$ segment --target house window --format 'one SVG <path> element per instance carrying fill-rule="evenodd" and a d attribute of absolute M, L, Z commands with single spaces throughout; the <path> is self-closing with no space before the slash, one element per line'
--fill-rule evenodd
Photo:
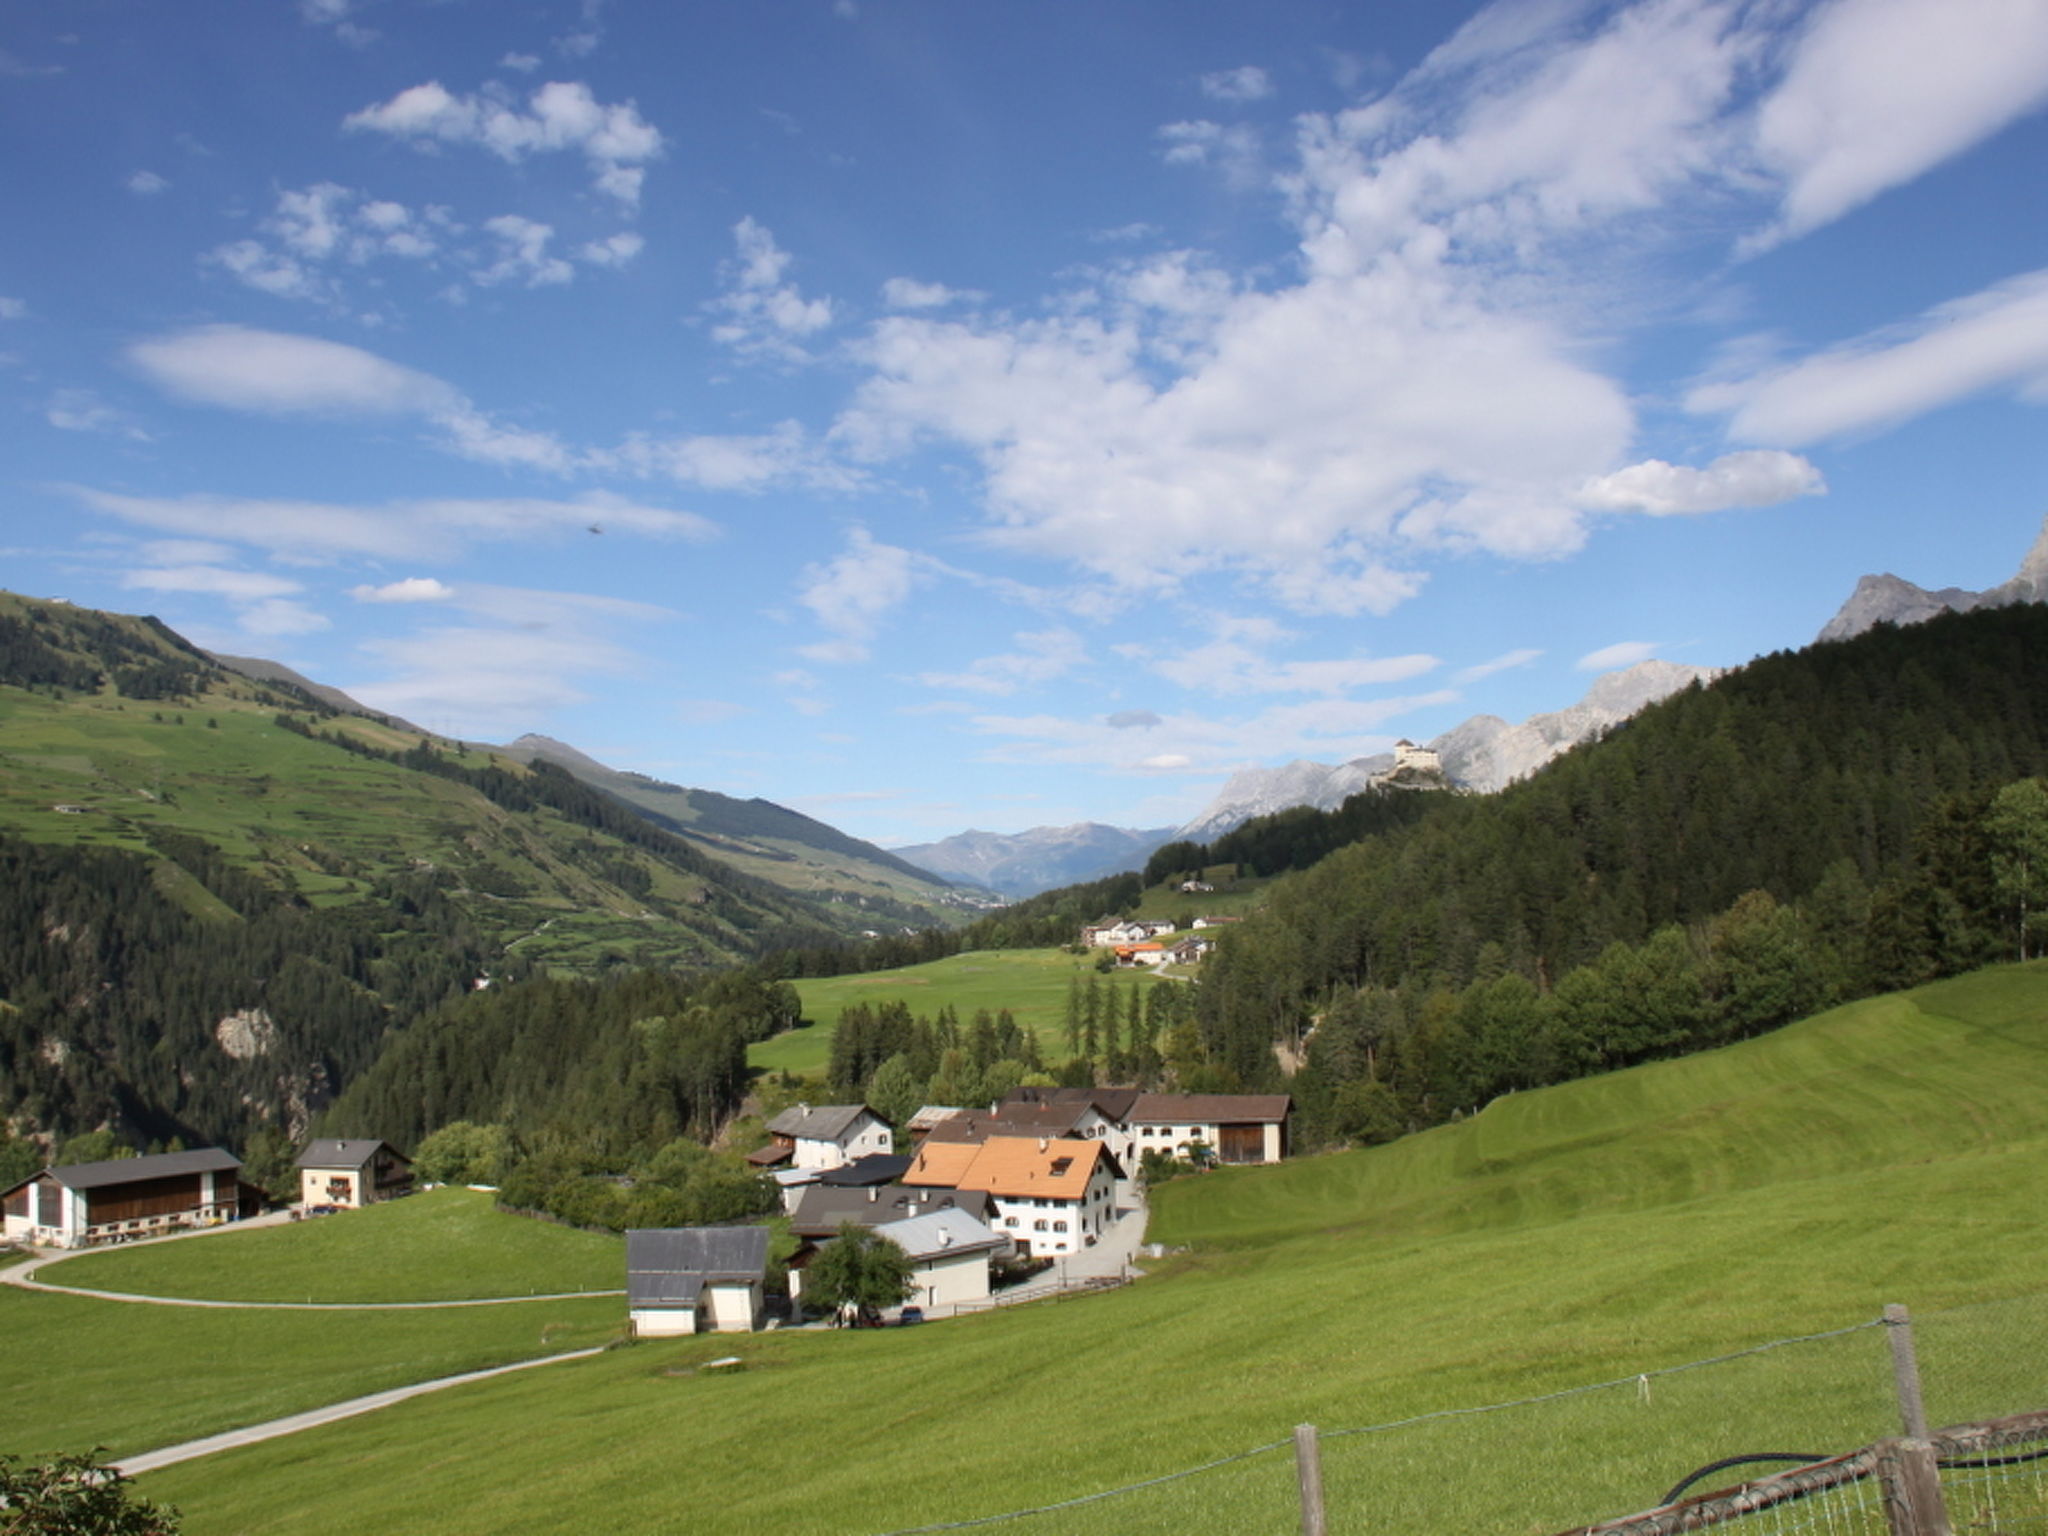
<path fill-rule="evenodd" d="M 1041 1217 L 1034 1222 L 1034 1230 L 1041 1232 L 1047 1230 L 1047 1221 Z"/>
<path fill-rule="evenodd" d="M 1060 1232 L 1064 1232 L 1068 1230 L 1068 1223 L 1064 1220 L 1056 1220 L 1053 1225 L 1054 1230 Z"/>

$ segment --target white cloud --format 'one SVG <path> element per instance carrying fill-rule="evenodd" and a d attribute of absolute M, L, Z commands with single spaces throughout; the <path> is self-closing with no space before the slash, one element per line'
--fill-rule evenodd
<path fill-rule="evenodd" d="M 1051 715 L 974 717 L 972 729 L 999 742 L 985 754 L 986 761 L 1084 767 L 1131 774 L 1182 772 L 1218 773 L 1281 756 L 1344 760 L 1391 748 L 1393 740 L 1381 727 L 1402 714 L 1455 701 L 1455 693 L 1439 691 L 1426 694 L 1364 701 L 1319 699 L 1310 703 L 1277 706 L 1243 717 L 1211 718 L 1182 713 L 1157 717 L 1139 730 L 1117 717 L 1072 719 Z"/>
<path fill-rule="evenodd" d="M 1464 668 L 1457 673 L 1454 680 L 1461 685 L 1478 681 L 1500 672 L 1525 666 L 1540 658 L 1544 653 L 1541 649 L 1520 648 L 1483 662 Z"/>
<path fill-rule="evenodd" d="M 302 604 L 285 599 L 268 599 L 250 605 L 239 612 L 238 621 L 241 629 L 249 635 L 264 638 L 272 638 L 320 632 L 332 627 L 331 621 L 324 615 Z"/>
<path fill-rule="evenodd" d="M 541 60 L 537 55 L 512 52 L 504 55 L 499 61 L 500 67 L 523 73 L 530 73 L 539 67 Z"/>
<path fill-rule="evenodd" d="M 352 0 L 299 0 L 299 9 L 302 19 L 310 25 L 332 27 L 337 38 L 355 47 L 364 47 L 378 39 L 378 33 L 351 20 Z"/>
<path fill-rule="evenodd" d="M 1246 124 L 1224 125 L 1205 120 L 1190 120 L 1163 125 L 1156 133 L 1164 145 L 1162 156 L 1168 165 L 1217 167 L 1229 185 L 1244 190 L 1257 184 L 1262 174 L 1262 144 L 1257 130 Z"/>
<path fill-rule="evenodd" d="M 1654 516 L 1710 512 L 1735 507 L 1767 506 L 1804 496 L 1823 494 L 1826 488 L 1819 470 L 1801 456 L 1778 450 L 1752 450 L 1724 455 L 1702 469 L 1674 465 L 1658 459 L 1650 459 L 1589 481 L 1580 494 L 1581 505 L 1600 510 L 1644 512 Z"/>
<path fill-rule="evenodd" d="M 337 418 L 391 416 L 419 418 L 438 430 L 437 445 L 461 456 L 485 462 L 558 472 L 571 467 L 573 455 L 550 435 L 506 426 L 480 411 L 449 384 L 356 347 L 312 337 L 216 324 L 132 344 L 126 359 L 167 394 L 195 403 L 271 415 Z"/>
<path fill-rule="evenodd" d="M 578 250 L 579 258 L 592 265 L 614 268 L 624 267 L 633 261 L 645 247 L 645 239 L 638 234 L 631 232 L 618 232 L 602 240 L 587 242 Z"/>
<path fill-rule="evenodd" d="M 1223 695 L 1254 693 L 1311 694 L 1334 697 L 1362 688 L 1409 680 L 1435 670 L 1441 664 L 1436 657 L 1418 654 L 1379 658 L 1361 657 L 1281 662 L 1272 660 L 1255 647 L 1234 639 L 1224 639 L 1180 651 L 1152 663 L 1152 670 L 1183 687 Z"/>
<path fill-rule="evenodd" d="M 969 290 L 957 290 L 940 283 L 927 283 L 904 277 L 887 279 L 882 287 L 881 294 L 884 304 L 893 309 L 906 310 L 924 310 L 944 307 L 957 302 L 978 300 L 983 295 Z"/>
<path fill-rule="evenodd" d="M 484 228 L 499 241 L 495 262 L 475 274 L 475 281 L 485 286 L 517 281 L 531 287 L 569 283 L 575 274 L 571 262 L 547 255 L 547 246 L 554 234 L 553 226 L 514 215 L 501 215 L 485 221 Z"/>
<path fill-rule="evenodd" d="M 302 590 L 301 584 L 295 581 L 262 573 L 203 566 L 186 566 L 169 568 L 144 568 L 123 573 L 121 583 L 125 588 L 164 592 L 191 593 L 221 596 L 233 600 L 251 601 L 294 594 Z"/>
<path fill-rule="evenodd" d="M 1913 324 L 1879 331 L 1788 365 L 1762 368 L 1702 384 L 1687 397 L 1687 407 L 1697 413 L 1728 413 L 1730 435 L 1737 440 L 1805 444 L 1888 426 L 1972 395 L 2000 388 L 2014 389 L 2027 398 L 2048 404 L 2048 269 L 2042 269 L 1934 309 Z"/>
<path fill-rule="evenodd" d="M 287 560 L 324 561 L 347 558 L 445 561 L 478 544 L 629 535 L 664 540 L 701 540 L 711 536 L 714 528 L 702 518 L 594 494 L 568 501 L 527 498 L 479 499 L 423 499 L 366 505 L 194 495 L 176 498 L 138 497 L 74 486 L 69 493 L 93 510 L 157 532 L 249 546 Z"/>
<path fill-rule="evenodd" d="M 152 171 L 142 169 L 134 172 L 127 178 L 124 184 L 128 190 L 142 196 L 153 196 L 168 190 L 171 184 L 166 178 Z"/>
<path fill-rule="evenodd" d="M 456 591 L 435 578 L 412 577 L 403 579 L 380 586 L 358 585 L 349 594 L 358 601 L 377 604 L 405 604 L 446 601 L 454 597 Z"/>
<path fill-rule="evenodd" d="M 846 550 L 829 562 L 806 567 L 799 599 L 834 638 L 800 649 L 811 660 L 837 664 L 865 660 L 872 640 L 888 614 L 908 599 L 918 580 L 920 561 L 910 550 L 877 542 L 863 527 L 851 530 Z"/>
<path fill-rule="evenodd" d="M 1016 651 L 978 659 L 961 672 L 926 672 L 918 675 L 918 681 L 928 687 L 1007 696 L 1021 688 L 1036 686 L 1059 679 L 1087 662 L 1090 653 L 1079 635 L 1063 627 L 1039 632 L 1021 632 L 1015 635 Z"/>
<path fill-rule="evenodd" d="M 57 391 L 46 410 L 45 416 L 50 425 L 63 430 L 119 434 L 137 441 L 151 441 L 150 434 L 134 423 L 127 414 L 105 403 L 92 390 L 68 388 Z"/>
<path fill-rule="evenodd" d="M 11 320 L 23 318 L 27 313 L 26 303 L 18 297 L 0 296 L 0 320 Z"/>
<path fill-rule="evenodd" d="M 1273 94 L 1272 83 L 1266 71 L 1258 66 L 1247 65 L 1233 69 L 1203 74 L 1199 82 L 1203 94 L 1214 100 L 1231 103 L 1243 103 L 1265 99 Z"/>
<path fill-rule="evenodd" d="M 661 155 L 665 140 L 632 103 L 600 104 L 582 82 L 548 82 L 532 93 L 525 112 L 488 92 L 460 97 L 435 81 L 405 89 L 386 102 L 360 110 L 343 120 L 346 129 L 379 132 L 420 145 L 443 143 L 478 146 L 512 164 L 535 154 L 580 150 L 586 158 L 598 189 L 629 206 L 638 203 L 645 164 Z"/>
<path fill-rule="evenodd" d="M 862 473 L 834 459 L 822 445 L 809 438 L 798 423 L 791 420 L 765 433 L 745 435 L 693 435 L 659 439 L 636 433 L 610 453 L 592 456 L 606 465 L 645 475 L 658 475 L 707 490 L 755 492 L 779 486 L 798 486 L 818 490 L 853 490 L 865 482 Z"/>
<path fill-rule="evenodd" d="M 794 284 L 782 281 L 792 258 L 777 245 L 772 234 L 749 215 L 733 227 L 738 258 L 727 267 L 727 290 L 706 307 L 718 318 L 710 329 L 714 339 L 744 354 L 767 356 L 798 362 L 808 355 L 798 343 L 829 325 L 835 315 L 830 299 L 806 299 Z"/>
<path fill-rule="evenodd" d="M 1646 641 L 1628 641 L 1614 644 L 1583 655 L 1574 665 L 1579 671 L 1604 672 L 1629 667 L 1654 657 L 1662 642 Z"/>
<path fill-rule="evenodd" d="M 1803 234 L 1916 177 L 2048 101 L 2048 9 L 2036 0 L 1836 0 L 1816 8 L 1781 81 L 1756 115 L 1756 152 L 1785 182 L 1782 217 L 1754 246 Z"/>

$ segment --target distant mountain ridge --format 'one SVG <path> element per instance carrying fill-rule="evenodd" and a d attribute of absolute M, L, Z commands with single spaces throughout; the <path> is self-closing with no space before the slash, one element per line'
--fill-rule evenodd
<path fill-rule="evenodd" d="M 2048 518 L 2042 528 L 2013 578 L 1977 593 L 1961 588 L 1926 589 L 1890 573 L 1863 575 L 1849 599 L 1818 633 L 1818 642 L 1848 640 L 1880 623 L 1917 624 L 1946 611 L 1961 612 L 2048 600 Z"/>
<path fill-rule="evenodd" d="M 1141 867 L 1152 852 L 1173 836 L 1172 828 L 1147 831 L 1118 828 L 1098 823 L 1080 823 L 1062 827 L 1044 827 L 1009 835 L 972 830 L 932 843 L 897 848 L 895 854 L 927 870 L 1017 899 Z"/>

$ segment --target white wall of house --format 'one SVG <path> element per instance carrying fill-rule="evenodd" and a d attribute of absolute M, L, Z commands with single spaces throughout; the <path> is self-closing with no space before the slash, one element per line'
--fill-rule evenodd
<path fill-rule="evenodd" d="M 681 1307 L 661 1307 L 633 1310 L 628 1314 L 633 1336 L 645 1338 L 691 1335 L 697 1331 L 697 1309 Z"/>
<path fill-rule="evenodd" d="M 836 1141 L 795 1137 L 792 1155 L 793 1166 L 799 1169 L 829 1170 L 866 1156 L 893 1153 L 893 1133 L 886 1123 L 871 1115 L 865 1115 L 857 1121 L 849 1134 Z"/>
<path fill-rule="evenodd" d="M 1160 1125 L 1142 1124 L 1134 1128 L 1134 1154 L 1141 1160 L 1144 1153 L 1155 1149 L 1166 1151 L 1177 1157 L 1185 1157 L 1189 1147 L 1198 1142 L 1214 1153 L 1220 1150 L 1222 1126 L 1218 1123 L 1194 1125 Z M 1276 1122 L 1261 1126 L 1263 1162 L 1277 1163 L 1283 1160 L 1282 1125 Z"/>
<path fill-rule="evenodd" d="M 307 1205 L 331 1205 L 355 1207 L 361 1204 L 358 1176 L 354 1170 L 306 1168 L 301 1170 L 301 1203 Z"/>
<path fill-rule="evenodd" d="M 916 1265 L 914 1279 L 918 1289 L 910 1299 L 910 1304 L 931 1308 L 954 1306 L 987 1300 L 990 1294 L 989 1253 L 985 1250 L 970 1253 L 934 1255 Z"/>
<path fill-rule="evenodd" d="M 1115 1217 L 1114 1183 L 1107 1163 L 1098 1161 L 1081 1200 L 1034 1197 L 1009 1197 L 992 1193 L 993 1217 L 989 1225 L 1035 1257 L 1057 1256 L 1078 1252 L 1095 1242 Z"/>
<path fill-rule="evenodd" d="M 756 1329 L 763 1310 L 763 1286 L 761 1282 L 718 1282 L 706 1287 L 702 1304 L 705 1332 L 747 1332 Z"/>

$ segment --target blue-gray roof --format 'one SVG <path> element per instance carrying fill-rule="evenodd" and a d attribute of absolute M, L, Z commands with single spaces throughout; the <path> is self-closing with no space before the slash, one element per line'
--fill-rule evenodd
<path fill-rule="evenodd" d="M 77 1164 L 52 1168 L 48 1172 L 60 1183 L 74 1190 L 85 1190 L 138 1181 L 236 1169 L 241 1166 L 241 1161 L 223 1148 L 207 1148 Z"/>

